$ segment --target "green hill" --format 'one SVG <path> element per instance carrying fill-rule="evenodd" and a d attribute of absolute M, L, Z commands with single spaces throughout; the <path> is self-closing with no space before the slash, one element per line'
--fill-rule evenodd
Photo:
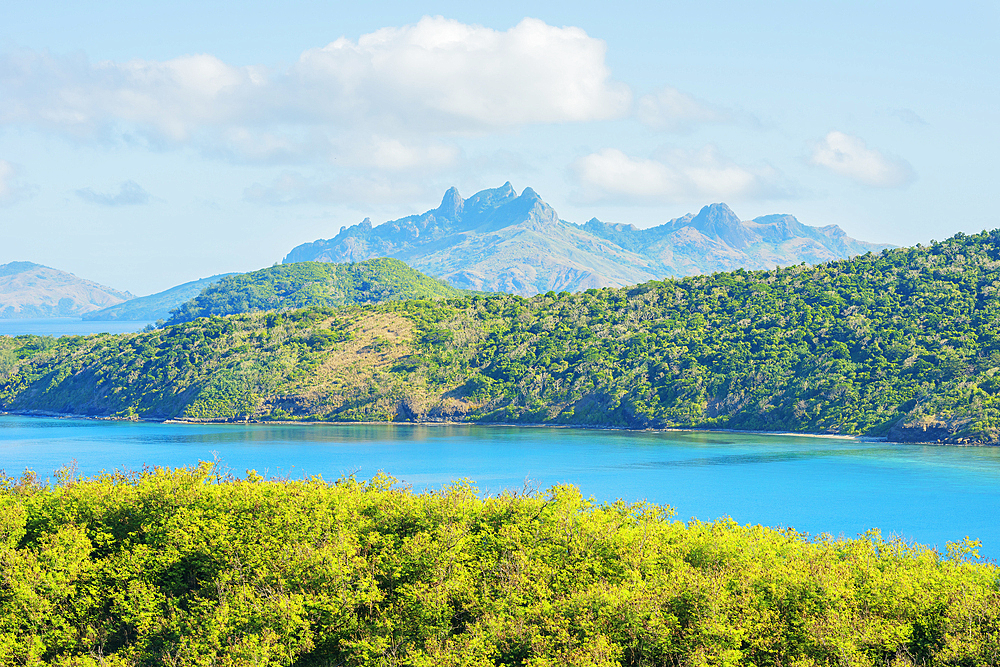
<path fill-rule="evenodd" d="M 549 293 L 528 299 L 504 294 L 476 295 L 441 301 L 415 301 L 203 319 L 144 334 L 51 339 L 28 337 L 2 340 L 0 363 L 0 407 L 7 410 L 44 410 L 81 414 L 208 419 L 443 420 L 594 425 L 633 428 L 726 428 L 888 436 L 895 440 L 1000 443 L 1000 230 L 809 267 L 804 265 L 769 271 L 739 271 L 570 294 Z"/>
<path fill-rule="evenodd" d="M 462 292 L 413 269 L 398 259 L 379 258 L 357 263 L 338 264 L 307 262 L 279 265 L 248 273 L 231 275 L 208 286 L 197 296 L 171 311 L 167 324 L 174 324 L 212 315 L 224 315 L 271 310 L 289 310 L 312 306 L 335 307 L 349 305 L 424 298 L 443 298 L 460 296 Z"/>

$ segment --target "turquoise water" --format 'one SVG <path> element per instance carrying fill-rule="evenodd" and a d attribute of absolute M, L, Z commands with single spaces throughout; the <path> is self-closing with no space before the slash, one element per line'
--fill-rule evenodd
<path fill-rule="evenodd" d="M 139 331 L 153 322 L 143 321 L 90 321 L 78 318 L 36 318 L 14 319 L 0 319 L 0 335 L 13 336 L 28 334 L 53 336 L 57 337 L 71 335 L 87 335 L 99 333 L 131 333 Z"/>
<path fill-rule="evenodd" d="M 44 477 L 75 459 L 82 474 L 150 466 L 183 466 L 217 458 L 236 475 L 252 468 L 268 476 L 322 475 L 328 481 L 349 473 L 365 479 L 382 470 L 417 489 L 436 488 L 454 479 L 472 479 L 486 493 L 572 483 L 599 500 L 647 500 L 675 507 L 679 518 L 708 520 L 728 515 L 740 523 L 789 526 L 801 531 L 852 537 L 871 528 L 943 549 L 946 543 L 969 536 L 983 541 L 982 555 L 1000 558 L 1000 448 L 937 447 L 793 436 L 697 432 L 660 433 L 511 427 L 378 425 L 190 425 L 0 416 L 0 468 L 15 476 L 28 467 Z"/>

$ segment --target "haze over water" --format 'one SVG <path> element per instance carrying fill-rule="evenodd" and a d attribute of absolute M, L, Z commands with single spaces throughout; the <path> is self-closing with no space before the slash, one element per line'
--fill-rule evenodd
<path fill-rule="evenodd" d="M 44 478 L 75 459 L 82 474 L 156 466 L 185 466 L 216 458 L 237 476 L 252 468 L 267 476 L 321 475 L 331 481 L 347 473 L 366 479 L 383 470 L 417 490 L 438 488 L 453 480 L 470 479 L 485 493 L 547 487 L 568 482 L 599 501 L 646 500 L 675 507 L 678 518 L 708 520 L 730 515 L 736 522 L 790 527 L 813 534 L 826 533 L 851 537 L 872 528 L 944 550 L 946 543 L 968 537 L 983 540 L 982 555 L 994 559 L 1000 556 L 1000 530 L 995 519 L 1000 505 L 1000 448 L 925 446 L 814 437 L 711 432 L 645 432 L 476 426 L 356 425 L 186 425 L 24 417 L 0 415 L 0 468 L 13 477 L 30 467 Z"/>

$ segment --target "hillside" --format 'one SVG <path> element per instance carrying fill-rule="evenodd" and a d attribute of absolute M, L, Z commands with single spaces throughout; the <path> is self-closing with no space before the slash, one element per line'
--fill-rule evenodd
<path fill-rule="evenodd" d="M 164 320 L 170 316 L 170 312 L 198 295 L 205 288 L 232 274 L 221 274 L 184 283 L 158 293 L 142 297 L 136 297 L 122 303 L 85 314 L 83 320 L 110 321 L 120 320 L 127 321 L 153 321 Z"/>
<path fill-rule="evenodd" d="M 423 298 L 442 298 L 459 296 L 461 292 L 435 279 L 420 273 L 399 260 L 380 258 L 356 263 L 342 264 L 307 262 L 279 265 L 244 274 L 234 274 L 220 279 L 204 288 L 201 293 L 171 311 L 168 325 L 213 315 L 225 315 L 270 310 L 289 310 L 312 306 L 330 307 Z"/>
<path fill-rule="evenodd" d="M 119 291 L 59 270 L 30 262 L 11 262 L 0 266 L 0 318 L 36 318 L 73 317 L 123 302 L 133 297 L 130 293 Z"/>
<path fill-rule="evenodd" d="M 772 268 L 776 265 L 815 263 L 857 255 L 887 247 L 851 239 L 838 226 L 809 227 L 789 215 L 770 215 L 743 222 L 724 204 L 707 205 L 696 215 L 687 215 L 649 229 L 591 220 L 581 226 L 566 222 L 529 187 L 518 196 L 509 182 L 501 188 L 481 191 L 464 200 L 454 187 L 447 191 L 438 209 L 373 226 L 369 219 L 342 230 L 333 238 L 300 245 L 287 254 L 284 262 L 313 261 L 350 262 L 381 256 L 398 257 L 415 267 L 462 288 L 484 291 L 499 291 L 529 296 L 548 291 L 579 291 L 584 289 L 639 284 L 650 280 L 731 270 Z"/>
<path fill-rule="evenodd" d="M 58 339 L 27 337 L 0 339 L 0 406 L 6 410 L 45 410 L 78 414 L 207 419 L 443 420 L 594 425 L 633 428 L 727 428 L 887 436 L 891 439 L 1000 444 L 1000 309 L 1000 230 L 912 248 L 895 249 L 812 267 L 796 266 L 768 271 L 739 271 L 573 294 L 548 293 L 529 299 L 504 294 L 478 295 L 443 301 L 415 301 L 202 319 L 150 333 Z"/>

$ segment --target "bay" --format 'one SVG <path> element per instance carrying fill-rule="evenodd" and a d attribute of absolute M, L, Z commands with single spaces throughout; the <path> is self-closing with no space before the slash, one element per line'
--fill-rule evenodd
<path fill-rule="evenodd" d="M 946 543 L 969 537 L 983 541 L 982 556 L 1000 558 L 1000 448 L 925 446 L 835 438 L 717 432 L 636 432 L 603 430 L 459 425 L 169 424 L 0 415 L 0 468 L 13 477 L 30 468 L 44 478 L 75 460 L 82 475 L 116 470 L 139 470 L 146 466 L 189 466 L 208 459 L 240 476 L 251 468 L 266 476 L 298 478 L 317 474 L 328 480 L 351 474 L 367 479 L 382 470 L 417 490 L 436 489 L 454 480 L 471 479 L 484 494 L 503 490 L 546 489 L 556 484 L 573 484 L 599 501 L 647 501 L 674 506 L 680 519 L 710 520 L 728 516 L 741 524 L 760 524 L 851 538 L 871 528 L 944 550 Z"/>

